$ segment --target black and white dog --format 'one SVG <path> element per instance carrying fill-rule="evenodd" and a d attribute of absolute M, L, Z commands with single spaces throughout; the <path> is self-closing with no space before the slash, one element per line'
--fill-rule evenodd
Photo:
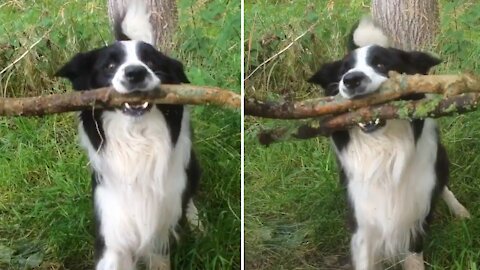
<path fill-rule="evenodd" d="M 431 218 L 435 201 L 440 194 L 454 214 L 467 218 L 470 214 L 458 201 L 446 185 L 449 172 L 449 163 L 445 149 L 440 142 L 438 130 L 434 119 L 416 120 L 377 120 L 366 123 L 362 123 L 348 130 L 334 132 L 331 136 L 338 160 L 341 182 L 346 185 L 352 218 L 353 234 L 351 241 L 351 251 L 354 268 L 358 270 L 369 270 L 381 268 L 384 261 L 403 261 L 404 269 L 424 269 L 422 250 L 423 238 Z M 325 64 L 308 81 L 322 86 L 328 95 L 338 94 L 347 99 L 355 99 L 375 92 L 388 77 L 388 71 L 410 74 L 427 74 L 430 68 L 440 63 L 439 59 L 420 52 L 407 52 L 392 48 L 386 48 L 388 39 L 369 19 L 363 19 L 353 34 L 353 42 L 359 47 L 351 51 L 341 60 Z M 410 96 L 408 99 L 418 99 L 424 96 Z"/>
<path fill-rule="evenodd" d="M 85 110 L 80 113 L 79 131 L 82 146 L 87 150 L 93 172 L 92 180 L 96 225 L 96 270 L 133 270 L 138 261 L 143 260 L 150 269 L 170 269 L 169 250 L 169 237 L 175 234 L 176 225 L 185 213 L 190 223 L 198 224 L 197 211 L 191 199 L 199 182 L 200 172 L 192 147 L 189 113 L 186 107 L 179 105 L 157 105 L 146 102 L 141 104 L 132 104 L 126 103 L 120 108 L 107 110 L 93 109 Z M 159 87 L 160 83 L 171 84 L 189 83 L 181 63 L 157 51 L 152 45 L 152 28 L 149 22 L 149 15 L 142 1 L 132 1 L 123 19 L 116 22 L 116 35 L 118 41 L 109 46 L 78 54 L 57 72 L 57 76 L 68 78 L 72 83 L 75 90 L 86 90 L 109 86 L 121 93 L 130 93 L 136 91 L 149 91 Z"/>

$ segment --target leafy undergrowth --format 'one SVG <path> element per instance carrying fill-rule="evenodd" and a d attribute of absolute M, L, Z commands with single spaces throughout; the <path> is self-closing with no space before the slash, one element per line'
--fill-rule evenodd
<path fill-rule="evenodd" d="M 93 241 L 92 213 L 88 162 L 83 151 L 78 146 L 76 133 L 77 119 L 73 113 L 36 118 L 0 118 L 0 224 L 0 269 L 92 269 Z M 105 1 L 71 1 L 49 0 L 38 1 L 9 0 L 0 2 L 0 70 L 17 59 L 22 58 L 13 67 L 0 74 L 0 91 L 3 96 L 29 96 L 67 91 L 72 88 L 67 82 L 53 77 L 54 72 L 76 53 L 102 46 L 112 41 L 108 21 Z M 240 262 L 240 113 L 209 107 L 196 106 L 193 110 L 193 123 L 195 134 L 195 145 L 203 170 L 203 181 L 196 200 L 206 231 L 204 235 L 187 231 L 173 252 L 173 263 L 177 269 L 239 269 Z M 225 0 L 203 1 L 180 0 L 179 5 L 180 28 L 177 35 L 177 45 L 172 54 L 184 63 L 190 81 L 195 84 L 220 86 L 240 92 L 240 4 Z M 31 47 L 29 52 L 21 57 Z"/>
<path fill-rule="evenodd" d="M 323 138 L 274 144 L 266 148 L 258 144 L 256 134 L 261 128 L 282 125 L 281 121 L 258 119 L 247 116 L 245 126 L 245 235 L 246 265 L 248 269 L 338 269 L 348 264 L 349 244 L 349 235 L 346 223 L 346 204 L 344 190 L 339 186 L 335 158 L 330 148 L 328 139 Z M 369 12 L 368 1 L 355 0 L 347 1 L 287 1 L 247 0 L 245 10 L 245 68 L 247 76 L 264 61 L 288 45 L 313 25 L 313 29 L 298 40 L 286 51 L 254 73 L 245 86 L 246 95 L 269 99 L 301 99 L 321 96 L 321 89 L 304 82 L 322 63 L 342 57 L 345 52 L 345 41 L 354 23 L 364 14 Z M 439 203 L 435 220 L 425 245 L 425 258 L 431 269 L 478 269 L 480 260 L 480 206 L 478 196 L 480 189 L 480 139 L 479 111 L 467 114 L 440 119 L 443 137 L 451 162 L 450 187 L 460 201 L 468 208 L 472 215 L 472 220 L 463 221 L 453 218 L 443 203 Z M 435 69 L 439 74 L 456 74 L 463 71 L 478 71 L 480 66 L 480 4 L 472 0 L 441 1 L 441 24 L 442 32 L 432 51 L 445 61 Z"/>

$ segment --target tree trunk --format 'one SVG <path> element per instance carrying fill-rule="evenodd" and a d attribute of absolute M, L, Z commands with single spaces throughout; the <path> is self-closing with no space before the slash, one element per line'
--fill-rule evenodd
<path fill-rule="evenodd" d="M 393 47 L 405 50 L 420 50 L 432 45 L 439 30 L 439 9 L 437 0 L 372 0 L 372 16 L 374 21 L 383 28 L 385 32 L 390 39 Z"/>
<path fill-rule="evenodd" d="M 178 15 L 177 11 L 176 0 L 136 0 L 139 1 L 146 1 L 151 14 L 150 20 L 152 24 L 152 28 L 154 31 L 153 35 L 155 44 L 153 44 L 163 52 L 168 53 L 173 47 L 173 38 L 177 25 Z M 125 10 L 131 0 L 108 0 L 108 11 L 111 22 L 125 14 Z"/>

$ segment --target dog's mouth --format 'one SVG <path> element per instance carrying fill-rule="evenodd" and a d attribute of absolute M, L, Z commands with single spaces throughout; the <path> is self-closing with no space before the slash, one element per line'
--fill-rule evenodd
<path fill-rule="evenodd" d="M 123 113 L 127 115 L 137 117 L 141 116 L 147 112 L 152 108 L 152 104 L 148 102 L 138 103 L 127 103 L 127 102 L 122 104 L 121 108 Z"/>
<path fill-rule="evenodd" d="M 386 122 L 385 120 L 376 118 L 378 119 L 376 119 L 368 122 L 357 123 L 358 127 L 364 132 L 366 133 L 370 133 L 384 126 L 385 126 Z"/>

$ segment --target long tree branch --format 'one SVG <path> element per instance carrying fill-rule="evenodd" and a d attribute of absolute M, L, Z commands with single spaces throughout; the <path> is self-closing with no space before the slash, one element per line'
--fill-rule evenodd
<path fill-rule="evenodd" d="M 313 99 L 296 102 L 265 102 L 250 98 L 245 100 L 245 114 L 258 117 L 282 119 L 297 119 L 308 118 L 341 113 L 362 107 L 374 105 L 397 99 L 403 96 L 420 93 L 432 93 L 441 94 L 447 97 L 456 95 L 460 93 L 475 92 L 480 92 L 480 79 L 472 75 L 467 74 L 459 75 L 402 75 L 395 72 L 390 72 L 390 78 L 381 87 L 379 92 L 363 98 L 351 100 L 344 99 L 338 96 Z"/>
<path fill-rule="evenodd" d="M 424 119 L 428 117 L 433 118 L 471 111 L 477 109 L 480 98 L 480 93 L 467 93 L 445 98 L 424 99 L 415 101 L 394 101 L 381 105 L 369 106 L 350 112 L 334 116 L 329 116 L 318 119 L 298 122 L 299 121 L 292 122 L 277 128 L 273 128 L 268 130 L 262 130 L 259 134 L 260 143 L 267 145 L 276 142 L 294 139 L 308 139 L 319 136 L 327 136 L 338 130 L 344 130 L 359 123 L 379 119 Z"/>
<path fill-rule="evenodd" d="M 146 92 L 130 94 L 121 94 L 110 88 L 104 88 L 87 91 L 74 91 L 66 93 L 35 97 L 11 98 L 0 98 L 0 115 L 7 116 L 35 116 L 81 110 L 94 107 L 97 108 L 107 108 L 120 106 L 126 102 L 147 102 L 161 104 L 191 104 L 198 105 L 202 104 L 239 109 L 241 104 L 241 96 L 233 92 L 214 87 L 200 86 L 196 86 L 188 84 L 183 84 L 179 85 L 163 85 L 157 90 Z"/>

